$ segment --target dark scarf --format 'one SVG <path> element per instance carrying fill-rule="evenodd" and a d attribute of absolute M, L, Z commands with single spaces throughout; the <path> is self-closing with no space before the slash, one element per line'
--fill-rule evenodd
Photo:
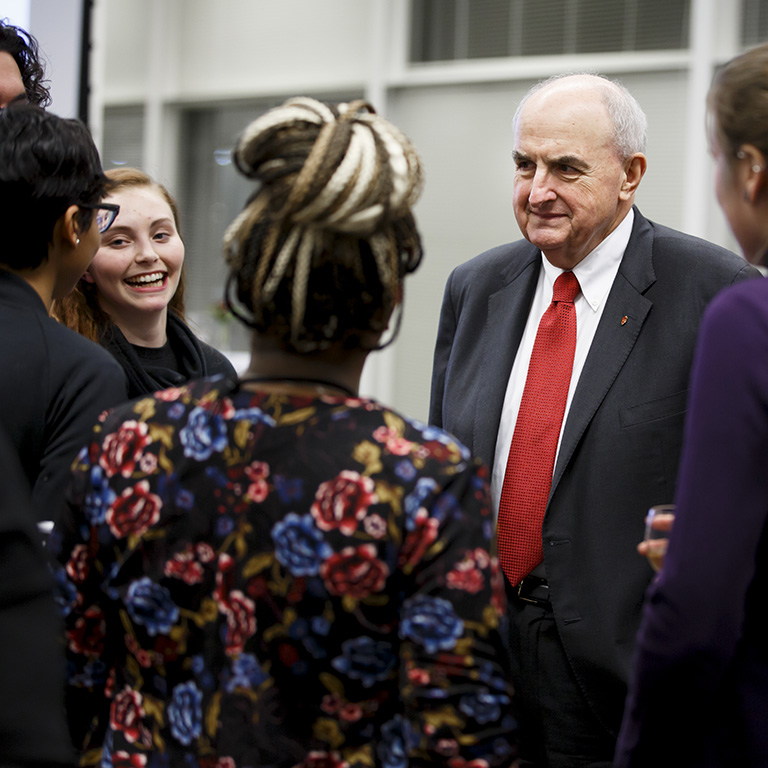
<path fill-rule="evenodd" d="M 201 378 L 209 374 L 204 352 L 199 341 L 189 328 L 171 312 L 169 311 L 166 330 L 169 344 L 176 362 L 176 367 L 172 368 L 161 364 L 153 365 L 150 361 L 141 359 L 135 348 L 125 337 L 118 327 L 114 324 L 103 334 L 101 342 L 119 362 L 125 371 L 128 381 L 128 396 L 132 399 L 174 386 L 178 386 L 192 379 Z"/>

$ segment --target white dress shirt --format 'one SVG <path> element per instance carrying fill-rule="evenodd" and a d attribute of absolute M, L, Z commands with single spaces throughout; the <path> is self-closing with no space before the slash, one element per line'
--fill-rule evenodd
<path fill-rule="evenodd" d="M 561 439 L 573 396 L 608 297 L 631 234 L 635 211 L 631 210 L 614 231 L 579 263 L 572 270 L 579 282 L 581 291 L 574 303 L 577 321 L 577 338 L 571 380 L 560 435 Z M 551 303 L 555 279 L 564 271 L 552 265 L 542 254 L 539 277 L 525 329 L 513 365 L 508 383 L 499 426 L 492 472 L 491 491 L 494 510 L 497 515 L 509 451 L 519 410 L 536 335 L 541 317 Z"/>

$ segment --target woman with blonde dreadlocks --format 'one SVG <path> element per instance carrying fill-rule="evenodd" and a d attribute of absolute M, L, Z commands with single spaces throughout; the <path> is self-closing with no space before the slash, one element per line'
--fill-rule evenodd
<path fill-rule="evenodd" d="M 507 766 L 515 762 L 516 742 L 502 632 L 505 602 L 489 545 L 493 523 L 488 500 L 487 471 L 454 439 L 356 393 L 365 356 L 378 347 L 402 301 L 404 277 L 420 263 L 421 245 L 411 210 L 421 188 L 421 163 L 408 139 L 364 102 L 335 105 L 298 97 L 264 114 L 246 129 L 233 153 L 238 169 L 257 183 L 256 191 L 225 235 L 224 252 L 231 271 L 226 297 L 236 315 L 253 329 L 252 362 L 243 379 L 197 381 L 118 408 L 101 423 L 75 465 L 74 504 L 61 528 L 60 581 L 67 613 L 70 712 L 85 713 L 86 728 L 72 729 L 84 764 L 325 767 L 446 765 Z"/>

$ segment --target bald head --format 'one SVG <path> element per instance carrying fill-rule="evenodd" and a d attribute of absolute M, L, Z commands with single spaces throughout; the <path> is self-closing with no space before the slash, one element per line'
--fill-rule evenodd
<path fill-rule="evenodd" d="M 611 139 L 614 147 L 622 161 L 637 153 L 645 153 L 646 147 L 647 120 L 637 101 L 622 84 L 602 76 L 589 73 L 573 73 L 575 74 L 558 75 L 538 83 L 531 88 L 520 102 L 513 118 L 513 130 L 516 134 L 521 113 L 525 106 L 531 99 L 544 98 L 561 99 L 566 101 L 582 99 L 586 96 L 597 96 L 605 107 L 611 123 Z"/>

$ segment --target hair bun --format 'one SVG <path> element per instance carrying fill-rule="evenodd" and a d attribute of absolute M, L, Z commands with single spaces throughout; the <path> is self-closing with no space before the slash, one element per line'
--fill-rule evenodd
<path fill-rule="evenodd" d="M 250 124 L 243 133 L 234 152 L 235 163 L 243 174 L 262 183 L 262 191 L 269 195 L 272 213 L 290 224 L 297 224 L 366 237 L 382 223 L 402 216 L 414 204 L 420 193 L 423 179 L 420 161 L 413 145 L 395 126 L 377 114 L 367 102 L 360 101 L 332 106 L 306 96 L 287 100 L 282 106 L 270 110 Z"/>

